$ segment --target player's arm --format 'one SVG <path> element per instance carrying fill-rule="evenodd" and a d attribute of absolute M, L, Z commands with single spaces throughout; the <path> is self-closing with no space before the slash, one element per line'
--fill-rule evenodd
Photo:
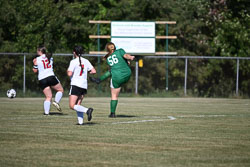
<path fill-rule="evenodd" d="M 127 60 L 127 64 L 130 65 L 130 60 L 133 60 L 134 58 L 134 56 L 132 56 L 129 54 L 125 54 L 124 53 L 123 58 Z"/>
<path fill-rule="evenodd" d="M 71 76 L 72 78 L 73 72 L 68 70 L 67 73 L 67 74 L 70 78 Z"/>
<path fill-rule="evenodd" d="M 123 57 L 128 60 L 134 60 L 134 56 L 132 56 L 129 54 L 124 54 Z"/>
<path fill-rule="evenodd" d="M 36 73 L 38 72 L 37 59 L 35 57 L 33 60 L 33 72 Z"/>
<path fill-rule="evenodd" d="M 71 79 L 73 75 L 74 67 L 75 67 L 73 61 L 71 61 L 67 70 L 67 74 Z"/>

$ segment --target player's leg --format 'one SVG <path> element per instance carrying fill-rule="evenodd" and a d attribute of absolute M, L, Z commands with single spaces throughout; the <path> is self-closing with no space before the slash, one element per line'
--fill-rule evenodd
<path fill-rule="evenodd" d="M 63 95 L 64 90 L 61 84 L 59 83 L 56 85 L 51 87 L 58 92 L 56 93 L 55 97 L 55 102 L 59 103 Z"/>
<path fill-rule="evenodd" d="M 57 93 L 56 93 L 54 102 L 52 103 L 57 109 L 57 110 L 61 112 L 62 111 L 60 106 L 59 103 L 63 95 L 64 90 L 60 82 L 55 77 L 54 80 L 56 79 L 56 81 L 51 81 L 57 84 L 53 85 L 55 86 L 51 86 L 53 89 L 57 91 Z"/>
<path fill-rule="evenodd" d="M 50 87 L 49 86 L 43 89 L 44 96 L 45 94 L 44 109 L 44 115 L 49 115 L 51 102 L 52 96 L 52 92 Z"/>
<path fill-rule="evenodd" d="M 81 105 L 82 99 L 83 101 L 84 96 L 87 92 L 87 90 L 86 89 L 82 89 L 78 87 L 72 86 L 71 85 L 70 93 L 69 104 L 70 108 L 76 111 L 78 115 L 79 116 L 78 112 L 85 113 L 88 115 L 88 120 L 89 122 L 92 118 L 92 116 L 93 108 L 87 108 Z M 82 117 L 83 120 L 83 115 L 81 115 Z"/>
<path fill-rule="evenodd" d="M 85 110 L 86 112 L 86 107 L 82 106 L 81 104 L 84 97 L 84 95 L 83 95 L 79 97 L 76 103 L 76 105 L 78 105 L 77 109 L 78 107 L 78 109 Z M 93 108 L 87 108 L 87 112 L 86 113 L 88 117 L 88 121 L 89 121 L 93 118 L 92 117 Z"/>
<path fill-rule="evenodd" d="M 77 114 L 78 124 L 81 125 L 83 124 L 83 114 L 85 113 L 77 111 L 74 106 L 76 106 L 78 100 L 78 96 L 74 95 L 70 95 L 69 98 L 69 107 L 74 110 L 75 110 Z"/>
<path fill-rule="evenodd" d="M 89 80 L 98 84 L 105 80 L 111 76 L 111 72 L 109 71 L 105 72 L 100 78 L 88 77 L 91 79 Z"/>
<path fill-rule="evenodd" d="M 76 111 L 77 115 L 78 123 L 77 125 L 83 125 L 84 115 L 84 114 L 85 113 L 81 112 Z"/>
<path fill-rule="evenodd" d="M 81 96 L 79 96 L 75 104 L 77 105 L 81 105 L 82 101 L 84 97 L 82 94 Z"/>
<path fill-rule="evenodd" d="M 103 81 L 110 77 L 111 76 L 111 72 L 109 71 L 105 72 L 100 78 L 101 81 Z"/>
<path fill-rule="evenodd" d="M 69 98 L 69 105 L 70 109 L 74 110 L 74 106 L 77 104 L 78 96 L 76 95 L 70 95 Z"/>
<path fill-rule="evenodd" d="M 121 88 L 122 87 L 115 88 L 114 85 L 116 86 L 116 84 L 114 81 L 113 83 L 111 78 L 111 85 L 110 84 L 111 90 L 111 94 L 110 109 L 110 113 L 109 117 L 113 118 L 116 117 L 115 113 L 118 102 L 118 98 Z"/>
<path fill-rule="evenodd" d="M 79 97 L 75 95 L 70 95 L 69 102 L 70 108 L 76 111 L 80 112 L 87 113 L 88 108 L 84 107 L 85 106 L 80 105 L 81 100 L 79 100 Z"/>

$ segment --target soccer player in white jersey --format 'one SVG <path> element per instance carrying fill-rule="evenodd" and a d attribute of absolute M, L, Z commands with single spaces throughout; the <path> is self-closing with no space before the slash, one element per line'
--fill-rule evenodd
<path fill-rule="evenodd" d="M 52 54 L 48 53 L 46 53 L 46 48 L 43 46 L 37 48 L 37 53 L 39 56 L 33 60 L 34 65 L 33 68 L 33 72 L 38 74 L 39 85 L 43 91 L 44 95 L 45 95 L 44 108 L 44 115 L 49 115 L 51 102 L 52 98 L 52 92 L 51 88 L 57 91 L 54 102 L 52 103 L 57 109 L 57 110 L 61 112 L 61 108 L 59 104 L 60 101 L 63 95 L 63 88 L 59 81 L 55 75 L 53 71 L 53 61 Z"/>
<path fill-rule="evenodd" d="M 80 46 L 76 46 L 73 51 L 74 57 L 73 61 L 72 59 L 69 66 L 69 67 L 67 71 L 67 75 L 71 78 L 69 97 L 69 107 L 77 112 L 78 121 L 78 125 L 83 125 L 84 112 L 85 113 L 86 113 L 88 117 L 88 121 L 92 120 L 92 116 L 93 108 L 87 108 L 81 105 L 81 103 L 83 99 L 85 94 L 87 94 L 87 78 L 88 72 L 91 74 L 95 74 L 96 72 L 95 68 L 92 65 L 88 60 L 80 56 L 83 54 L 83 48 Z"/>

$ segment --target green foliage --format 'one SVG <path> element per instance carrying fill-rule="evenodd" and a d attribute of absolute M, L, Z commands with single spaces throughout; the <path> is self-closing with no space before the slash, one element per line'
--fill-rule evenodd
<path fill-rule="evenodd" d="M 93 34 L 97 34 L 97 24 L 89 24 L 89 20 L 136 21 L 176 21 L 177 25 L 169 25 L 169 35 L 177 35 L 177 40 L 169 40 L 169 47 L 166 49 L 166 40 L 156 40 L 157 51 L 177 51 L 178 55 L 193 56 L 224 56 L 247 57 L 250 55 L 250 29 L 250 17 L 249 13 L 250 9 L 250 3 L 245 0 L 213 0 L 209 1 L 205 0 L 158 0 L 153 1 L 145 0 L 87 0 L 83 1 L 77 0 L 53 0 L 34 1 L 28 0 L 13 0 L 9 1 L 0 1 L 0 52 L 24 52 L 35 53 L 36 47 L 40 44 L 45 44 L 51 53 L 72 53 L 72 48 L 76 45 L 82 45 L 86 52 L 99 49 L 104 50 L 105 43 L 109 40 L 103 39 L 100 40 L 100 48 L 97 48 L 97 39 L 89 39 L 89 35 Z M 236 69 L 236 63 L 232 62 L 216 60 L 210 61 L 202 59 L 203 60 L 193 60 L 188 62 L 188 88 L 193 95 L 202 96 L 229 96 L 234 93 Z M 139 94 L 146 94 L 159 91 L 164 92 L 166 83 L 166 63 L 165 59 L 158 60 L 144 59 L 144 67 L 139 69 Z M 23 57 L 8 57 L 2 56 L 0 63 L 0 85 L 1 90 L 5 90 L 10 87 L 22 88 Z M 169 61 L 169 87 L 171 91 L 179 91 L 183 89 L 184 75 L 184 60 L 173 59 Z M 55 72 L 66 89 L 69 85 L 69 81 L 65 74 L 71 57 L 55 57 Z M 240 61 L 240 80 L 239 84 L 240 88 L 243 92 L 250 92 L 249 65 L 248 61 Z M 31 57 L 27 57 L 26 76 L 26 82 L 29 83 L 29 89 L 38 91 L 37 84 L 37 79 L 32 70 L 32 60 L 35 55 Z M 124 92 L 134 92 L 134 85 L 135 79 L 133 75 L 131 80 L 126 84 L 122 90 Z M 110 24 L 101 24 L 99 33 L 103 35 L 110 34 Z M 166 35 L 166 25 L 156 25 L 156 31 L 157 35 Z M 107 82 L 100 86 L 90 85 L 101 91 L 109 91 L 109 83 Z M 106 62 L 101 62 L 100 69 L 100 73 L 106 72 L 107 68 Z M 97 68 L 98 64 L 98 58 L 90 58 L 92 64 Z M 135 63 L 131 63 L 133 74 L 134 74 Z"/>
<path fill-rule="evenodd" d="M 250 54 L 250 40 L 249 42 L 250 32 L 249 28 L 250 26 L 250 15 L 246 13 L 242 10 L 239 14 L 241 18 L 235 17 L 234 18 L 232 12 L 228 12 L 222 13 L 223 20 L 221 20 L 215 32 L 215 36 L 213 40 L 212 46 L 216 48 L 221 56 L 229 56 L 248 57 Z"/>
<path fill-rule="evenodd" d="M 211 23 L 208 25 L 212 25 L 211 21 L 217 23 L 212 26 L 214 29 L 211 44 L 213 48 L 212 55 L 218 56 L 231 57 L 249 57 L 250 53 L 250 47 L 249 49 L 250 42 L 249 38 L 250 36 L 250 32 L 249 28 L 250 26 L 250 22 L 249 7 L 250 3 L 244 0 L 232 1 L 234 0 L 229 0 L 227 1 L 216 1 L 211 5 L 213 10 L 209 13 L 213 18 L 207 21 Z M 208 75 L 210 79 L 208 81 L 214 81 L 217 86 L 210 87 L 210 89 L 214 89 L 208 91 L 210 95 L 214 92 L 219 92 L 219 94 L 223 95 L 229 94 L 229 92 L 222 92 L 223 89 L 220 89 L 226 87 L 228 91 L 234 92 L 235 82 L 236 81 L 231 78 L 236 76 L 236 63 L 230 63 L 227 61 L 214 61 L 209 71 Z M 240 77 L 241 79 L 239 85 L 241 90 L 245 92 L 249 95 L 249 90 L 245 83 L 250 84 L 248 77 L 250 71 L 245 61 L 240 67 Z M 212 83 L 207 82 L 207 87 Z"/>

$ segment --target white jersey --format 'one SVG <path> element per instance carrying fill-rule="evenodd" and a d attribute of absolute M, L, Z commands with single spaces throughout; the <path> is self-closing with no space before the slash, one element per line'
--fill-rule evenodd
<path fill-rule="evenodd" d="M 45 54 L 42 55 L 36 58 L 37 62 L 38 70 L 38 80 L 41 80 L 50 76 L 54 76 L 55 75 L 53 71 L 53 58 L 50 59 L 50 64 Z"/>
<path fill-rule="evenodd" d="M 87 89 L 87 77 L 88 71 L 89 71 L 94 68 L 93 67 L 91 63 L 86 59 L 81 57 L 81 64 L 83 68 L 83 70 L 81 70 L 80 62 L 78 57 L 72 60 L 71 61 L 68 70 L 69 71 L 73 72 L 73 74 L 71 78 L 71 85 L 73 85 L 82 88 Z"/>

